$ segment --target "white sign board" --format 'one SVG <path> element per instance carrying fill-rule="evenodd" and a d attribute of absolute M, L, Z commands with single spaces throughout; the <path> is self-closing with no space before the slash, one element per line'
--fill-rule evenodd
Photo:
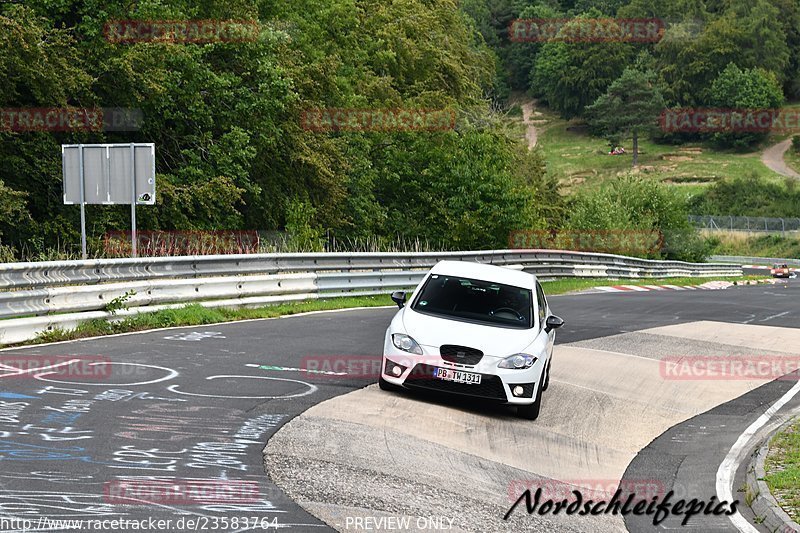
<path fill-rule="evenodd" d="M 155 145 L 150 143 L 62 145 L 63 179 L 64 203 L 68 205 L 87 204 L 132 204 L 134 195 L 138 204 L 154 205 L 155 201 Z"/>
<path fill-rule="evenodd" d="M 82 258 L 87 259 L 85 204 L 127 204 L 131 205 L 132 256 L 136 258 L 136 204 L 154 205 L 155 201 L 155 145 L 151 143 L 129 143 L 127 144 L 106 144 L 62 145 L 63 191 L 64 204 L 70 205 L 79 204 L 81 211 L 81 238 Z"/>

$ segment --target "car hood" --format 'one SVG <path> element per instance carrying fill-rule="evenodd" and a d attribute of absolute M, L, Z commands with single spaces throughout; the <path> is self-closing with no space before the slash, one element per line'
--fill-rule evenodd
<path fill-rule="evenodd" d="M 536 334 L 535 329 L 520 329 L 497 327 L 437 317 L 416 312 L 407 307 L 404 311 L 402 322 L 407 334 L 414 338 L 422 346 L 435 348 L 434 352 L 438 353 L 438 348 L 444 344 L 451 344 L 480 349 L 486 356 L 503 357 L 524 351 L 534 341 Z"/>

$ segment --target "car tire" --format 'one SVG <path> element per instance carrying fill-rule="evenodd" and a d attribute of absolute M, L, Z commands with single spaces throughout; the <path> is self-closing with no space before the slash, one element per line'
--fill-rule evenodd
<path fill-rule="evenodd" d="M 545 381 L 544 382 L 541 389 L 542 391 L 546 391 L 548 389 L 550 381 L 551 368 L 552 360 L 552 355 L 551 358 L 548 362 L 548 364 L 545 371 L 546 373 Z"/>
<path fill-rule="evenodd" d="M 542 401 L 543 381 L 538 388 L 536 399 L 532 404 L 526 405 L 521 405 L 517 407 L 517 415 L 525 419 L 532 420 L 536 420 L 539 415 Z"/>
<path fill-rule="evenodd" d="M 398 391 L 402 388 L 391 383 L 380 377 L 378 383 L 381 390 L 394 392 Z"/>

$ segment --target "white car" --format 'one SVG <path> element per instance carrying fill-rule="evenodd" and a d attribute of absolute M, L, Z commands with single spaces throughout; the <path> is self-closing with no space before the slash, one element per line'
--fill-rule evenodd
<path fill-rule="evenodd" d="M 405 292 L 397 291 L 391 295 L 400 308 L 386 331 L 379 386 L 383 390 L 424 389 L 494 400 L 516 405 L 519 416 L 536 420 L 540 411 L 542 392 L 548 388 L 555 330 L 564 324 L 563 320 L 551 314 L 542 288 L 535 276 L 518 270 L 472 262 L 441 261 L 431 269 L 413 292 L 407 305 Z"/>

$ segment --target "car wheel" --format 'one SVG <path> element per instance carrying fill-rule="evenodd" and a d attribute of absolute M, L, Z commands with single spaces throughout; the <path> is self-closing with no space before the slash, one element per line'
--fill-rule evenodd
<path fill-rule="evenodd" d="M 379 380 L 379 387 L 381 390 L 388 391 L 397 391 L 401 389 L 402 388 L 389 382 L 380 377 Z"/>
<path fill-rule="evenodd" d="M 545 370 L 546 374 L 545 380 L 542 386 L 542 391 L 546 391 L 548 389 L 550 381 L 551 368 L 552 360 L 552 355 L 551 358 Z"/>
<path fill-rule="evenodd" d="M 522 405 L 517 407 L 517 414 L 521 417 L 530 420 L 534 420 L 538 418 L 542 401 L 542 396 L 543 386 L 539 386 L 537 392 L 536 399 L 531 405 Z"/>

